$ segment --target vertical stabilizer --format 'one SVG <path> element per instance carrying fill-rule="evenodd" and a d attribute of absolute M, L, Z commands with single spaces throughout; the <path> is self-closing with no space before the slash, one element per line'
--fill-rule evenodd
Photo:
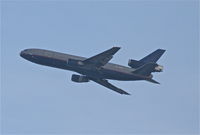
<path fill-rule="evenodd" d="M 165 51 L 166 50 L 161 49 L 157 49 L 157 50 L 148 55 L 140 60 L 140 62 L 147 63 L 151 63 L 149 62 L 153 63 L 156 63 L 163 54 Z"/>

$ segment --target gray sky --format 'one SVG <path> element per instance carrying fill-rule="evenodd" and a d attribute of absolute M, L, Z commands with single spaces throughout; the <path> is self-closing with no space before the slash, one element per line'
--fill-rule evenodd
<path fill-rule="evenodd" d="M 198 91 L 199 75 L 198 67 L 199 61 L 198 57 L 199 49 L 198 1 L 157 1 L 133 1 L 119 2 L 113 1 L 95 2 L 87 1 L 83 2 L 51 1 L 19 2 L 15 1 L 5 2 L 1 2 L 1 13 L 2 17 L 1 24 L 1 112 L 1 130 L 3 134 L 30 134 L 110 134 L 191 134 L 198 134 L 199 129 L 198 102 L 199 95 Z M 158 62 L 165 67 L 164 73 L 154 73 L 154 79 L 159 81 L 162 85 L 156 85 L 145 81 L 133 82 L 110 81 L 114 84 L 132 94 L 131 96 L 126 96 L 118 94 L 93 82 L 78 84 L 70 81 L 72 72 L 46 67 L 29 62 L 19 57 L 20 51 L 27 48 L 37 48 L 53 50 L 86 57 L 90 57 L 112 47 L 113 46 L 119 46 L 123 48 L 119 51 L 110 62 L 126 65 L 128 64 L 128 59 L 140 59 L 158 48 L 166 49 L 166 52 Z"/>

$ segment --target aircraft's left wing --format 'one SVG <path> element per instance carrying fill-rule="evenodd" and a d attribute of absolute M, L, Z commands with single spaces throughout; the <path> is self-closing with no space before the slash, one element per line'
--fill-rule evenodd
<path fill-rule="evenodd" d="M 99 67 L 103 66 L 109 62 L 112 58 L 115 53 L 121 48 L 119 47 L 114 47 L 110 49 L 99 54 L 89 58 L 83 61 L 83 63 L 87 65 L 87 64 L 92 65 L 96 66 L 94 67 Z"/>
<path fill-rule="evenodd" d="M 106 87 L 112 90 L 121 94 L 130 95 L 130 94 L 123 90 L 119 88 L 118 88 L 110 83 L 106 80 L 100 79 L 94 79 L 90 78 L 90 80 L 92 80 L 97 83 Z"/>

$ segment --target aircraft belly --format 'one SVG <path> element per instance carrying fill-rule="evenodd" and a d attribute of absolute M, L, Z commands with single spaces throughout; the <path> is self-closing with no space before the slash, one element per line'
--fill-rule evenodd
<path fill-rule="evenodd" d="M 134 75 L 128 72 L 117 71 L 111 70 L 105 70 L 102 72 L 103 76 L 107 79 L 118 80 L 138 80 L 139 78 L 134 76 Z"/>
<path fill-rule="evenodd" d="M 107 79 L 118 80 L 122 80 L 127 81 L 125 80 L 129 81 L 130 79 L 130 81 L 133 80 L 140 80 L 141 78 L 134 76 L 131 72 L 123 71 L 124 72 L 120 71 L 113 70 L 103 69 L 90 69 L 78 67 L 74 67 L 72 70 L 81 74 L 84 75 L 95 78 Z"/>

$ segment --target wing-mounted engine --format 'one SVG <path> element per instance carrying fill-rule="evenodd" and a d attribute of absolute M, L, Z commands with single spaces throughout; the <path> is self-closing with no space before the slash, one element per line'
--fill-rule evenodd
<path fill-rule="evenodd" d="M 147 63 L 135 60 L 131 59 L 128 61 L 128 65 L 132 68 L 135 68 L 136 69 L 146 64 L 147 64 Z M 162 72 L 163 70 L 163 66 L 157 64 L 157 65 L 153 71 L 151 72 Z M 151 63 L 151 62 L 150 61 L 150 63 Z M 153 63 L 153 62 L 152 61 L 152 63 Z"/>
<path fill-rule="evenodd" d="M 77 75 L 73 74 L 71 78 L 72 81 L 75 82 L 80 83 L 85 82 L 89 82 L 89 81 L 88 77 L 84 76 Z"/>

